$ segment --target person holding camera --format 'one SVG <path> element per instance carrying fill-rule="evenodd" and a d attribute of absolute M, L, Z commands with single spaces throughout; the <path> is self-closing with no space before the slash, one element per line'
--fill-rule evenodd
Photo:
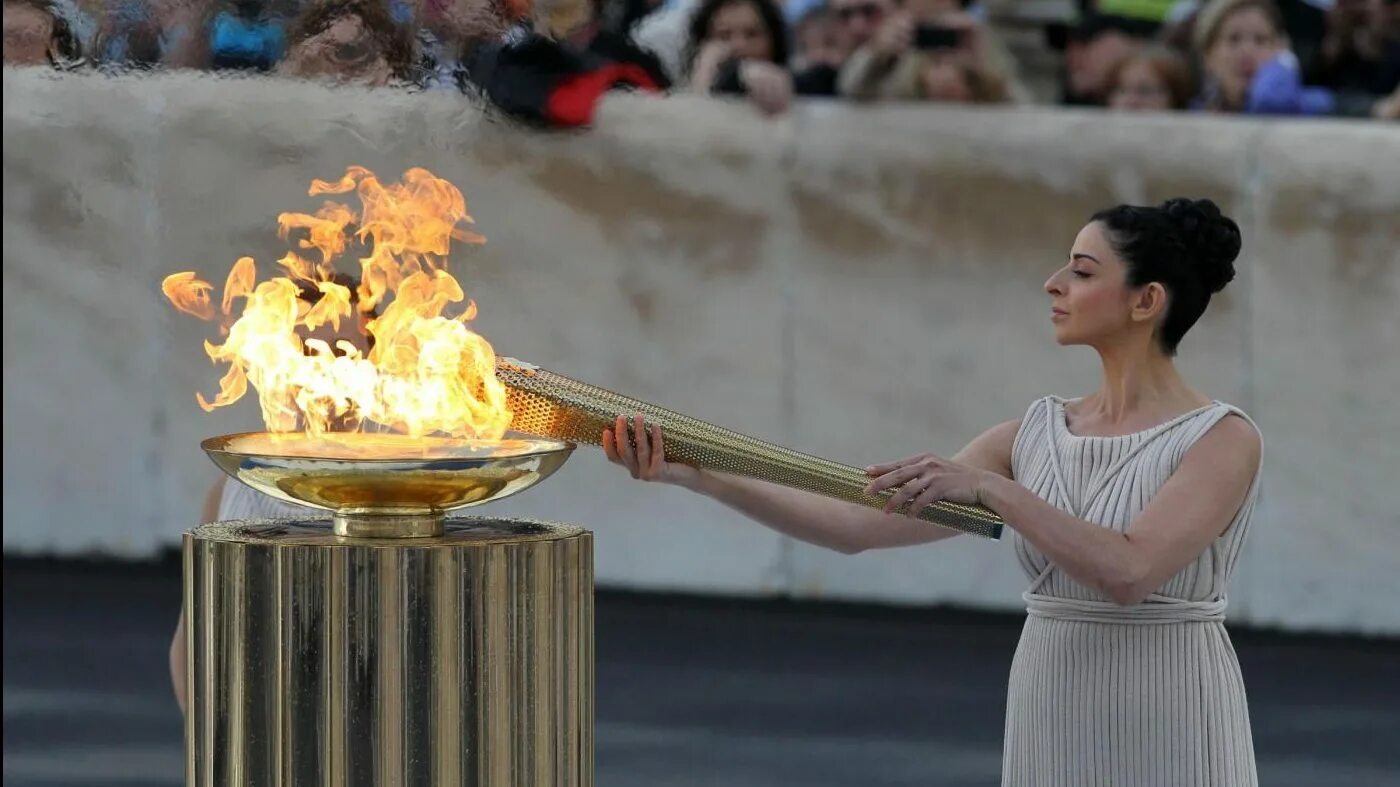
<path fill-rule="evenodd" d="M 1007 49 L 996 39 L 993 33 L 965 11 L 960 0 L 906 0 L 903 6 L 887 14 L 869 41 L 856 49 L 841 70 L 837 85 L 841 96 L 858 100 L 927 100 L 965 103 L 978 102 L 987 103 L 1021 99 L 1026 95 L 1015 76 L 1015 62 Z"/>

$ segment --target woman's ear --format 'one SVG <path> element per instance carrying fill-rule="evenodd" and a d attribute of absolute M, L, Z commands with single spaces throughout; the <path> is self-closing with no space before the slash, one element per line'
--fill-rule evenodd
<path fill-rule="evenodd" d="M 1145 322 L 1153 322 L 1165 313 L 1168 303 L 1168 293 L 1160 282 L 1151 282 L 1139 289 L 1133 300 L 1131 316 L 1134 321 Z"/>

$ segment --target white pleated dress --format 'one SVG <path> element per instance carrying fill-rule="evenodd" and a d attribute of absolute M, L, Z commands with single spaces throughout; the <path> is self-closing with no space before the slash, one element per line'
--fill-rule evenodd
<path fill-rule="evenodd" d="M 1255 787 L 1257 779 L 1245 691 L 1236 655 L 1225 629 L 1226 587 L 1248 530 L 1260 483 L 1256 474 L 1245 502 L 1223 536 L 1140 605 L 1124 608 L 1071 578 L 1015 532 L 1011 537 L 1020 565 L 1032 583 L 1024 595 L 1028 614 L 1010 673 L 1003 762 L 1003 787 Z M 1217 402 L 1142 432 L 1114 437 L 1076 436 L 1068 431 L 1062 398 L 1047 397 L 1031 405 L 1014 441 L 1012 470 L 1015 480 L 1062 511 L 1122 532 L 1175 471 L 1188 449 L 1221 419 L 1233 413 L 1249 419 L 1234 406 Z"/>

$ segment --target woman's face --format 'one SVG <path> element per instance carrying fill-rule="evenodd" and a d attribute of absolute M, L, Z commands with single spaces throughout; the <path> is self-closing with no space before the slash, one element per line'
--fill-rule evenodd
<path fill-rule="evenodd" d="M 293 44 L 278 72 L 290 76 L 317 78 L 332 77 L 342 81 L 353 82 L 370 86 L 384 86 L 390 81 L 392 70 L 369 30 L 358 16 L 351 14 L 335 20 L 323 31 L 305 40 Z"/>
<path fill-rule="evenodd" d="M 1134 60 L 1126 65 L 1119 71 L 1116 82 L 1109 96 L 1109 105 L 1111 109 L 1131 111 L 1163 111 L 1172 109 L 1170 88 L 1148 62 L 1143 60 Z"/>
<path fill-rule="evenodd" d="M 1134 299 L 1138 293 L 1126 284 L 1127 269 L 1112 246 L 1102 226 L 1095 221 L 1083 228 L 1075 240 L 1068 262 L 1046 281 L 1045 290 L 1051 297 L 1051 319 L 1057 343 L 1064 345 L 1098 344 L 1103 338 L 1120 334 L 1131 326 Z"/>
<path fill-rule="evenodd" d="M 1282 45 L 1282 38 L 1265 12 L 1255 7 L 1245 7 L 1227 16 L 1222 23 L 1214 41 L 1204 55 L 1206 68 L 1210 76 L 1220 87 L 1228 104 L 1237 105 L 1243 103 L 1254 75 L 1264 63 L 1277 53 Z"/>
<path fill-rule="evenodd" d="M 726 44 L 734 57 L 743 60 L 755 60 L 772 61 L 775 49 L 756 6 L 749 2 L 734 2 L 721 7 L 711 21 L 709 29 L 709 40 Z"/>

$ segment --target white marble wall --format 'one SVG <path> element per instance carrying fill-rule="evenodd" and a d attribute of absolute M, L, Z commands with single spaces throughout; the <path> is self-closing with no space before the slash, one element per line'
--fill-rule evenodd
<path fill-rule="evenodd" d="M 1248 409 L 1265 429 L 1267 478 L 1260 517 L 1231 593 L 1233 619 L 1297 629 L 1400 633 L 1400 418 L 1395 403 L 1400 384 L 1400 134 L 1390 125 L 1112 117 L 1070 112 L 806 107 L 781 122 L 760 121 L 742 107 L 620 96 L 604 104 L 598 129 L 585 134 L 535 134 L 492 121 L 456 97 L 326 89 L 300 84 L 201 77 L 64 78 L 4 70 L 4 550 L 12 553 L 148 555 L 177 541 L 217 472 L 196 447 L 202 436 L 257 427 L 253 406 L 207 416 L 194 405 L 194 390 L 214 391 L 217 373 L 200 352 L 205 326 L 172 313 L 157 293 L 161 276 L 185 268 L 216 276 L 242 253 L 269 262 L 283 248 L 274 231 L 277 212 L 314 206 L 304 187 L 358 162 L 386 175 L 422 165 L 460 185 L 488 245 L 458 257 L 456 272 L 482 307 L 478 328 L 503 352 L 808 451 L 859 464 L 925 449 L 951 452 L 987 425 L 1016 416 L 1040 393 L 1077 394 L 1096 385 L 1096 362 L 1088 352 L 1056 349 L 1047 330 L 1040 286 L 1091 211 L 1116 202 L 1205 194 L 1227 206 L 1247 233 L 1241 275 L 1182 346 L 1183 367 L 1207 392 Z M 1017 608 L 1024 582 L 1006 545 L 976 540 L 850 557 L 792 543 L 685 493 L 636 484 L 583 448 L 556 478 L 494 510 L 582 522 L 596 530 L 598 579 L 611 586 Z"/>

